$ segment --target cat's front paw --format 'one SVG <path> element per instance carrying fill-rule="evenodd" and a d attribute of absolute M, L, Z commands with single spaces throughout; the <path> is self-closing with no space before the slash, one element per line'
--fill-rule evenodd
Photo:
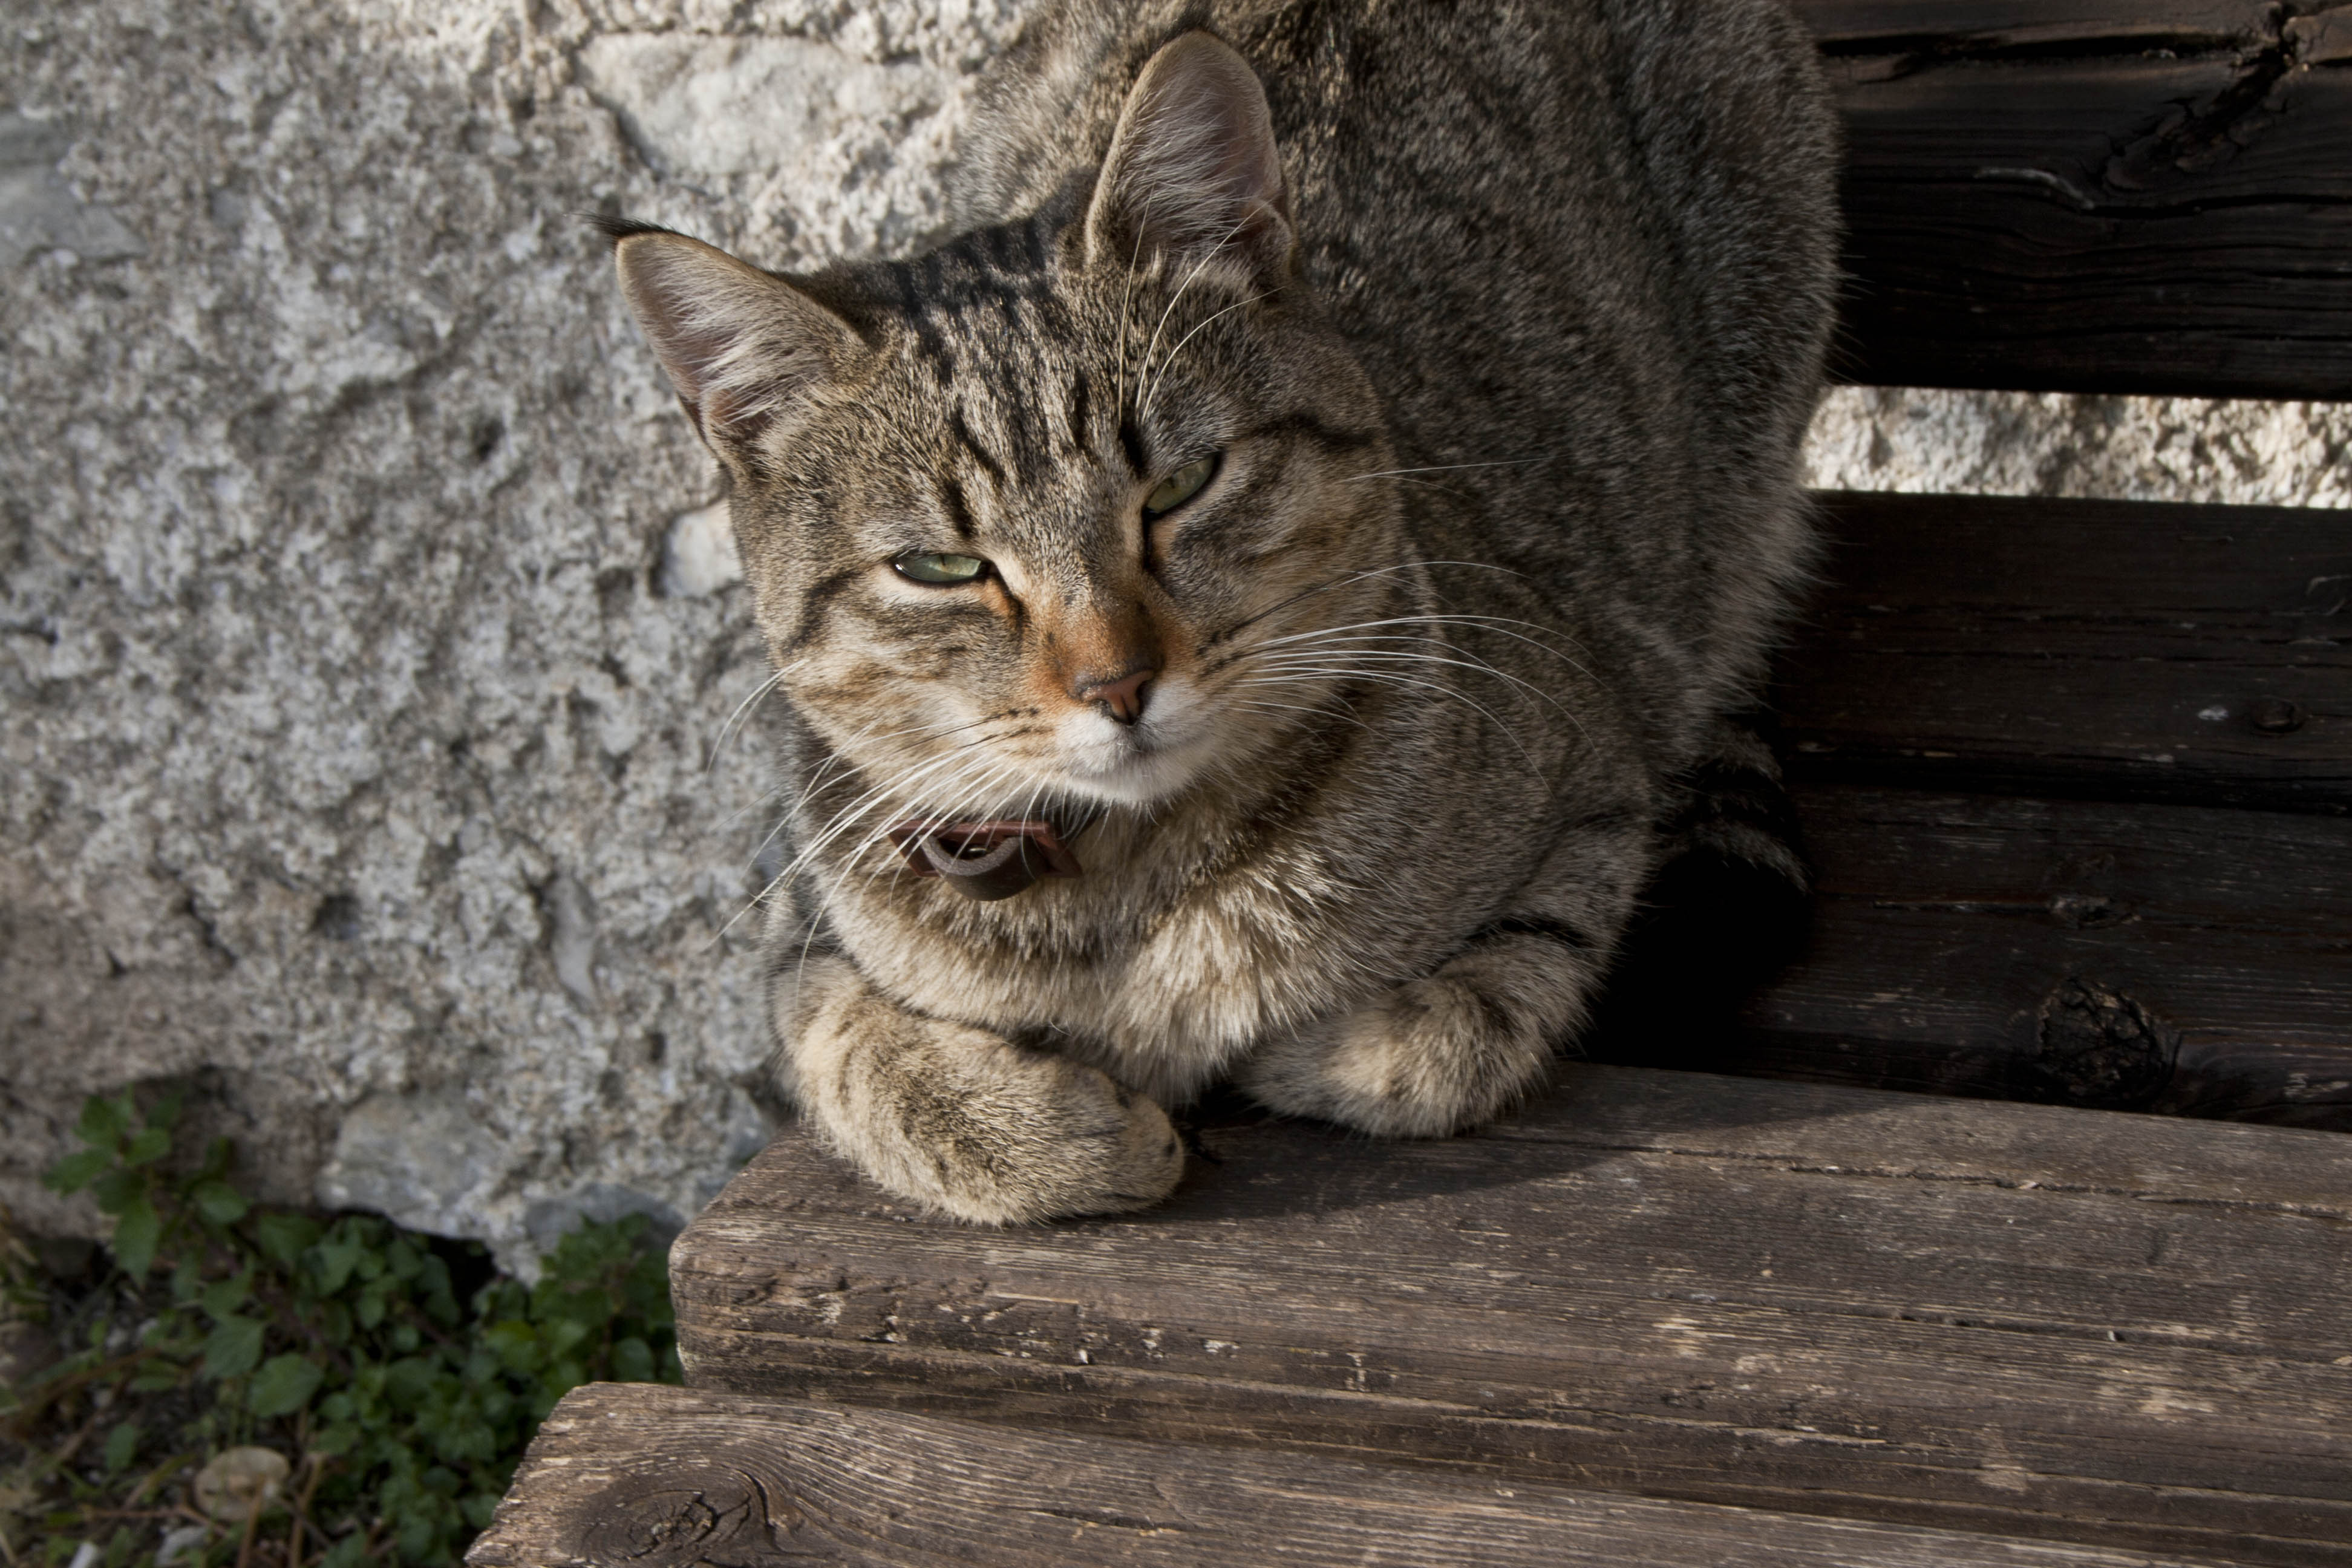
<path fill-rule="evenodd" d="M 800 1009 L 781 1017 L 797 1069 L 797 1097 L 828 1142 L 886 1188 L 958 1219 L 996 1225 L 1143 1208 L 1167 1196 L 1183 1173 L 1183 1147 L 1163 1109 L 1097 1070 L 1052 1052 L 1023 1048 L 987 1030 L 911 1014 L 874 992 L 843 963 L 811 967 Z"/>
<path fill-rule="evenodd" d="M 1538 1022 L 1498 1003 L 1475 978 L 1441 974 L 1398 986 L 1371 1004 L 1303 1029 L 1294 1037 L 1264 1046 L 1237 1076 L 1241 1086 L 1257 1101 L 1279 1111 L 1331 1121 L 1383 1136 L 1443 1136 L 1479 1124 L 1499 1113 L 1539 1079 L 1552 1055 Z"/>
<path fill-rule="evenodd" d="M 863 1163 L 881 1183 L 956 1218 L 983 1223 L 1015 1223 L 1143 1208 L 1167 1196 L 1183 1173 L 1183 1147 L 1163 1109 L 1147 1098 L 1126 1089 L 1098 1070 L 1062 1058 L 992 1042 L 992 1049 L 972 1052 L 959 1068 L 897 1084 L 886 1132 L 866 1139 Z"/>

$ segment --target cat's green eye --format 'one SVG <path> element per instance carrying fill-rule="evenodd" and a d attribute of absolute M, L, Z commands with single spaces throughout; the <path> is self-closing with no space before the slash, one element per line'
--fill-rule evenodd
<path fill-rule="evenodd" d="M 1210 457 L 1191 463 L 1167 476 L 1144 500 L 1142 510 L 1146 521 L 1155 520 L 1182 505 L 1202 489 L 1215 471 L 1217 458 Z"/>
<path fill-rule="evenodd" d="M 915 582 L 929 585 L 959 585 L 975 582 L 987 572 L 988 563 L 982 559 L 961 554 L 909 552 L 894 558 L 891 563 L 899 574 Z"/>

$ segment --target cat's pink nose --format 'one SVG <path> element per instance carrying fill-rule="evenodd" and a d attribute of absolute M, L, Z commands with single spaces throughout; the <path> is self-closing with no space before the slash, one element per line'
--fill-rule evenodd
<path fill-rule="evenodd" d="M 1079 700 L 1097 703 L 1108 716 L 1123 724 L 1132 724 L 1141 718 L 1146 701 L 1145 687 L 1158 675 L 1155 668 L 1146 667 L 1134 669 L 1114 679 L 1096 680 L 1089 677 L 1081 677 L 1074 694 Z"/>

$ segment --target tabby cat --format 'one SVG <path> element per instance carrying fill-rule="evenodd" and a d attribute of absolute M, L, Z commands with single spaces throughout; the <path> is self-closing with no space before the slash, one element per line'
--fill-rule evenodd
<path fill-rule="evenodd" d="M 964 151 L 961 235 L 922 257 L 782 277 L 651 226 L 610 222 L 622 288 L 702 438 L 732 474 L 732 523 L 789 711 L 790 863 L 769 894 L 772 1016 L 781 1083 L 830 1143 L 885 1187 L 941 1213 L 990 1223 L 1138 1208 L 1170 1193 L 1186 1158 L 1167 1110 L 1226 1080 L 1267 1107 L 1384 1135 L 1441 1135 L 1483 1122 L 1531 1091 L 1585 1023 L 1646 882 L 1691 830 L 1790 878 L 1801 872 L 1770 836 L 1693 805 L 1694 777 L 1753 779 L 1771 761 L 1725 716 L 1748 703 L 1810 545 L 1794 461 L 1818 384 L 1834 268 L 1833 122 L 1807 39 L 1769 0 L 1076 0 L 1040 18 L 1002 63 Z"/>

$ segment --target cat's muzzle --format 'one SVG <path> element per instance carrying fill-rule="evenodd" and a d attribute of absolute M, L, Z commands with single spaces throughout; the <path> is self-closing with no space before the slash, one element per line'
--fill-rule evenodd
<path fill-rule="evenodd" d="M 982 822 L 916 817 L 891 826 L 887 832 L 917 876 L 942 878 L 954 890 L 976 900 L 992 901 L 1015 896 L 1046 876 L 1076 878 L 1084 870 L 1055 824 L 1040 819 L 993 819 Z"/>

